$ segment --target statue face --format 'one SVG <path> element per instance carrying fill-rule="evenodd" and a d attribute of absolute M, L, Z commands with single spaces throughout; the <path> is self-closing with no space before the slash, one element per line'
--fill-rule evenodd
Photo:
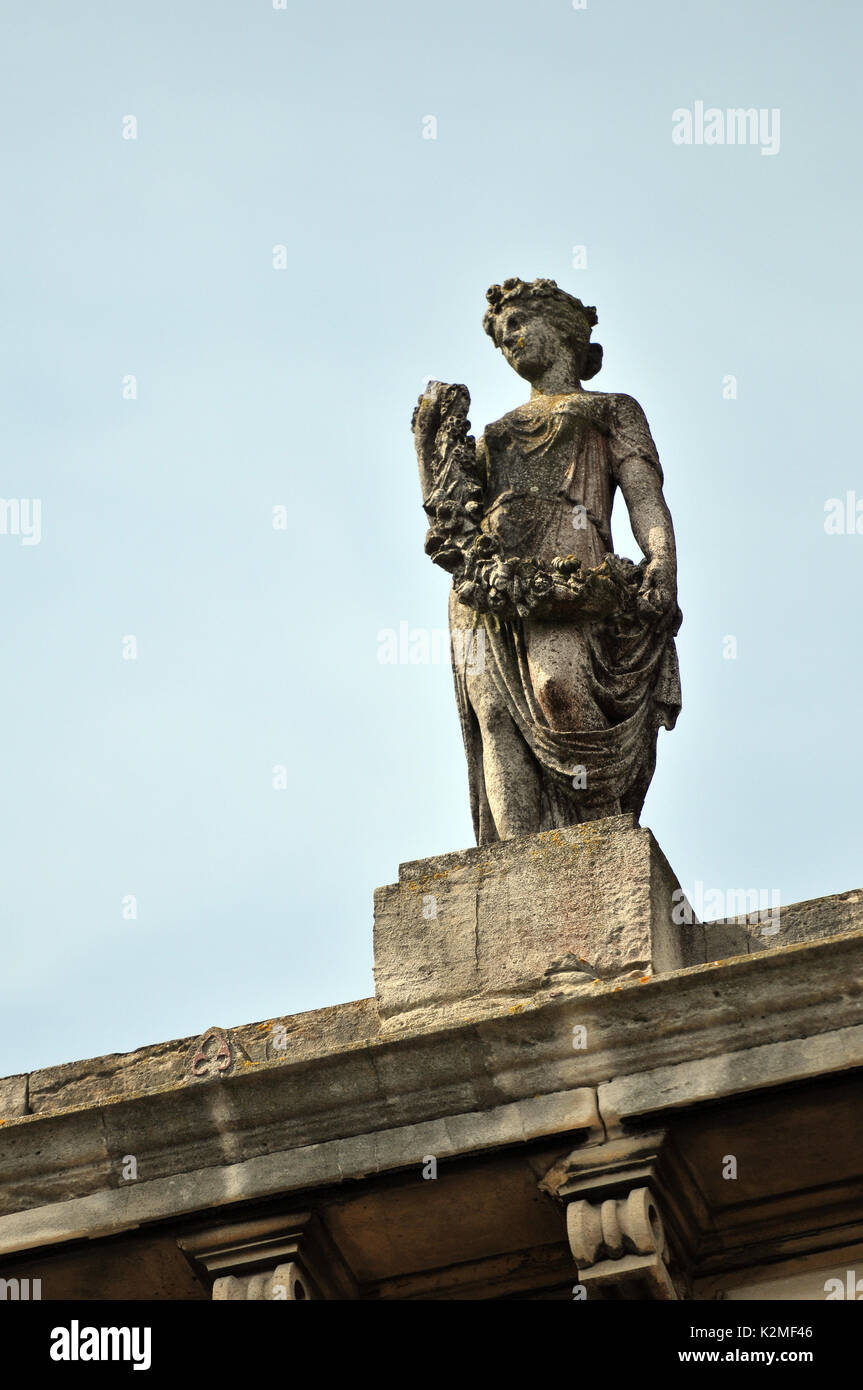
<path fill-rule="evenodd" d="M 562 357 L 572 359 L 574 355 L 571 343 L 552 319 L 531 306 L 515 304 L 503 311 L 499 319 L 497 332 L 500 348 L 508 362 L 520 376 L 531 382 L 539 378 Z"/>

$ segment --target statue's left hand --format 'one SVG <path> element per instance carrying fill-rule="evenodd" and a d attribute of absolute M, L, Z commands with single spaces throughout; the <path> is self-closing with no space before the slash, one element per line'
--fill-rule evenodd
<path fill-rule="evenodd" d="M 677 600 L 677 590 L 675 569 L 659 558 L 654 558 L 647 563 L 638 598 L 638 607 L 646 615 L 661 619 L 676 608 Z"/>

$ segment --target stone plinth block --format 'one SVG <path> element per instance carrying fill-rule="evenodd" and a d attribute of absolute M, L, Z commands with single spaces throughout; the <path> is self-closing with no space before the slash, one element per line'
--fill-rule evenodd
<path fill-rule="evenodd" d="M 376 890 L 374 942 L 376 993 L 382 1017 L 474 996 L 523 995 L 545 984 L 614 977 L 637 971 L 659 973 L 683 967 L 685 927 L 672 924 L 673 894 L 679 884 L 649 830 L 635 826 L 632 815 L 622 815 L 401 865 L 399 883 Z"/>

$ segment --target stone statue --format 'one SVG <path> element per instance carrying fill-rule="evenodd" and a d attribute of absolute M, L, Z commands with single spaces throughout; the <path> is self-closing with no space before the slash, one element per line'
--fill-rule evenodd
<path fill-rule="evenodd" d="M 600 370 L 603 349 L 590 339 L 597 312 L 544 278 L 527 283 L 515 278 L 489 288 L 483 326 L 514 370 L 531 384 L 530 399 L 487 427 L 478 444 L 468 433 L 469 393 L 464 386 L 431 382 L 419 401 L 412 422 L 428 529 L 425 551 L 454 577 L 449 612 L 457 700 L 467 757 L 474 829 L 479 844 L 632 811 L 637 820 L 653 773 L 658 727 L 673 728 L 682 704 L 674 638 L 682 620 L 676 597 L 676 554 L 672 521 L 662 493 L 663 473 L 645 416 L 633 397 L 585 390 L 582 384 Z M 613 497 L 618 486 L 628 508 L 632 530 L 645 558 L 638 564 L 614 555 L 610 524 Z"/>

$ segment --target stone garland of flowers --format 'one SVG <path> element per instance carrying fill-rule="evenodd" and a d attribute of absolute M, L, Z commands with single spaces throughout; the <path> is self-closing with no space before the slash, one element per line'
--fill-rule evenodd
<path fill-rule="evenodd" d="M 576 556 L 557 557 L 547 565 L 535 559 L 502 558 L 499 538 L 482 530 L 483 491 L 476 464 L 474 438 L 468 435 L 466 388 L 447 387 L 441 395 L 442 416 L 435 443 L 435 488 L 423 504 L 430 521 L 424 548 L 433 561 L 452 574 L 455 591 L 459 601 L 479 612 L 492 612 L 504 617 L 561 617 L 581 615 L 598 619 L 618 615 L 635 606 L 645 566 L 608 553 L 597 567 L 585 567 Z"/>

